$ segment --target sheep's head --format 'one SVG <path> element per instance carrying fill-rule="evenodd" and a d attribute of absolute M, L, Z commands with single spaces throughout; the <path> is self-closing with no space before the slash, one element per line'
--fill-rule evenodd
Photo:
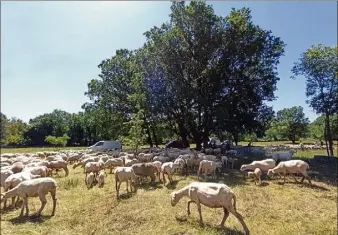
<path fill-rule="evenodd" d="M 268 178 L 269 177 L 272 177 L 274 173 L 272 169 L 269 169 L 267 173 Z"/>
<path fill-rule="evenodd" d="M 246 170 L 247 169 L 247 165 L 245 164 L 243 164 L 240 169 L 241 172 L 242 170 L 242 172 Z"/>
<path fill-rule="evenodd" d="M 2 203 L 5 199 L 5 193 L 1 193 L 0 199 L 0 203 Z"/>
<path fill-rule="evenodd" d="M 175 192 L 171 193 L 171 205 L 174 207 L 177 203 L 178 202 L 177 197 Z"/>
<path fill-rule="evenodd" d="M 254 176 L 254 172 L 248 172 L 248 178 L 253 178 Z"/>

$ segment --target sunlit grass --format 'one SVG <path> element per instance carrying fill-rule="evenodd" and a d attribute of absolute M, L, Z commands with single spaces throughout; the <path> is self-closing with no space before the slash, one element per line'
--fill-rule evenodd
<path fill-rule="evenodd" d="M 206 226 L 202 229 L 198 223 L 198 216 L 196 206 L 192 205 L 192 215 L 186 222 L 178 221 L 177 218 L 187 218 L 185 210 L 188 199 L 182 199 L 175 208 L 170 205 L 170 193 L 175 189 L 166 187 L 161 184 L 154 185 L 150 187 L 139 188 L 130 198 L 126 197 L 125 184 L 121 184 L 121 193 L 124 198 L 119 201 L 116 200 L 115 187 L 113 175 L 109 174 L 104 188 L 95 187 L 89 190 L 85 187 L 83 169 L 70 169 L 69 177 L 65 177 L 61 171 L 60 177 L 56 177 L 58 184 L 57 195 L 58 199 L 55 217 L 49 217 L 52 207 L 52 201 L 48 194 L 47 203 L 40 220 L 21 220 L 17 218 L 20 213 L 19 209 L 2 214 L 1 221 L 1 234 L 9 235 L 72 234 L 117 234 L 121 235 L 140 234 L 156 235 L 161 234 L 189 234 L 193 235 L 241 234 L 242 228 L 234 216 L 230 215 L 226 223 L 227 233 L 223 233 L 215 227 L 222 218 L 222 210 L 202 207 L 202 214 Z M 281 185 L 276 181 L 265 181 L 265 186 L 257 186 L 248 180 L 244 180 L 235 170 L 226 175 L 219 178 L 217 182 L 223 182 L 232 187 L 237 196 L 237 207 L 253 235 L 278 235 L 293 234 L 297 235 L 322 234 L 333 235 L 337 234 L 337 216 L 336 209 L 337 191 L 335 187 L 314 181 L 316 188 L 294 184 L 291 178 L 286 185 Z M 197 179 L 194 175 L 189 177 L 174 176 L 174 180 L 179 180 L 175 187 L 178 189 Z M 37 211 L 40 206 L 39 198 L 29 198 L 30 213 Z"/>

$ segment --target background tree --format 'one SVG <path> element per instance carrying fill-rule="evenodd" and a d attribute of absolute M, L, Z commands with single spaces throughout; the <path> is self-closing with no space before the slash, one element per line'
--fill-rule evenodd
<path fill-rule="evenodd" d="M 285 138 L 292 141 L 293 145 L 298 138 L 306 137 L 308 130 L 309 119 L 305 115 L 301 106 L 289 108 L 286 108 L 278 111 L 275 119 L 271 124 L 270 129 L 267 134 L 273 137 L 274 139 Z"/>
<path fill-rule="evenodd" d="M 338 113 L 338 80 L 337 76 L 338 72 L 338 50 L 337 46 L 331 47 L 320 44 L 316 46 L 313 46 L 301 55 L 299 61 L 294 64 L 292 71 L 294 75 L 292 78 L 299 75 L 305 76 L 306 80 L 306 95 L 308 98 L 307 103 L 314 109 L 317 114 L 325 114 L 325 139 L 328 143 L 328 155 L 333 156 L 333 139 L 330 116 Z"/>
<path fill-rule="evenodd" d="M 0 145 L 1 145 L 5 144 L 7 136 L 7 128 L 8 120 L 6 116 L 2 113 L 0 113 L 1 114 L 0 127 L 1 137 L 0 141 Z"/>
<path fill-rule="evenodd" d="M 25 123 L 21 120 L 17 118 L 12 118 L 7 122 L 6 135 L 6 144 L 11 145 L 23 145 L 24 143 L 24 136 L 23 136 L 27 128 L 27 124 Z"/>

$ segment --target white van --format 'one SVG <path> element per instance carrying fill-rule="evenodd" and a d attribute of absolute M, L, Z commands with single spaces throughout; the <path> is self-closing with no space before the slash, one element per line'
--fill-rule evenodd
<path fill-rule="evenodd" d="M 122 145 L 120 141 L 100 141 L 95 144 L 89 147 L 88 148 L 88 149 L 96 151 L 109 150 L 117 150 L 122 149 Z"/>

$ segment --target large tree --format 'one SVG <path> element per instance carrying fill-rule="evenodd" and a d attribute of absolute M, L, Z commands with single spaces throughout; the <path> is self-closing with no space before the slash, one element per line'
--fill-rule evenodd
<path fill-rule="evenodd" d="M 1 133 L 0 145 L 1 145 L 5 144 L 7 136 L 7 130 L 8 120 L 6 116 L 2 113 L 0 113 L 1 117 L 0 124 L 0 135 Z"/>
<path fill-rule="evenodd" d="M 325 114 L 325 139 L 328 143 L 328 155 L 333 156 L 333 139 L 330 116 L 334 114 L 338 113 L 338 57 L 337 46 L 330 47 L 320 44 L 316 46 L 313 46 L 301 55 L 300 59 L 293 66 L 292 71 L 295 76 L 302 75 L 306 77 L 306 95 L 308 98 L 307 102 L 316 112 L 318 114 Z"/>
<path fill-rule="evenodd" d="M 171 8 L 170 21 L 159 27 L 154 27 L 146 33 L 149 54 L 148 63 L 152 63 L 152 72 L 146 79 L 151 81 L 154 94 L 161 93 L 161 102 L 157 102 L 167 120 L 175 123 L 183 140 L 189 135 L 199 147 L 202 141 L 206 141 L 210 133 L 219 131 L 218 129 L 226 130 L 233 134 L 236 143 L 238 139 L 238 134 L 255 130 L 259 114 L 265 100 L 273 100 L 277 80 L 276 66 L 284 50 L 284 44 L 279 38 L 272 35 L 270 31 L 264 30 L 252 22 L 250 10 L 246 8 L 231 11 L 230 15 L 225 18 L 215 15 L 212 7 L 203 2 L 193 2 L 186 6 L 184 2 L 174 3 Z"/>
<path fill-rule="evenodd" d="M 300 138 L 307 136 L 308 130 L 309 119 L 305 115 L 301 106 L 295 106 L 291 108 L 285 108 L 277 112 L 277 115 L 270 128 L 272 128 L 267 134 L 276 133 L 277 138 L 287 139 L 292 141 L 293 143 Z M 271 131 L 276 130 L 275 132 Z"/>

